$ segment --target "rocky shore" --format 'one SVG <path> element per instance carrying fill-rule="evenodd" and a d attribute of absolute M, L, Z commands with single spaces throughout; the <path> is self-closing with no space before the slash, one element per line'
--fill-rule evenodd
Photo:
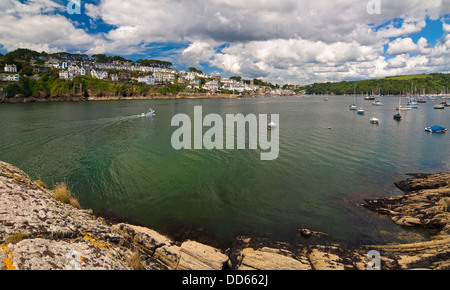
<path fill-rule="evenodd" d="M 57 270 L 61 269 L 108 270 L 295 270 L 364 270 L 369 262 L 367 252 L 371 250 L 379 250 L 382 258 L 382 269 L 388 270 L 421 268 L 436 269 L 450 269 L 450 217 L 448 199 L 450 195 L 450 174 L 446 173 L 411 179 L 401 187 L 416 190 L 403 196 L 369 201 L 364 205 L 369 209 L 387 216 L 400 225 L 407 227 L 423 227 L 437 232 L 430 241 L 416 244 L 402 245 L 378 245 L 363 247 L 356 249 L 346 249 L 336 246 L 321 245 L 309 246 L 293 245 L 261 238 L 241 236 L 236 238 L 227 250 L 222 250 L 191 240 L 179 241 L 150 229 L 125 223 L 111 224 L 96 216 L 89 210 L 78 209 L 55 199 L 52 191 L 43 187 L 40 183 L 32 180 L 22 170 L 0 161 L 0 270 Z M 319 237 L 325 234 L 306 230 L 299 231 L 306 237 Z"/>

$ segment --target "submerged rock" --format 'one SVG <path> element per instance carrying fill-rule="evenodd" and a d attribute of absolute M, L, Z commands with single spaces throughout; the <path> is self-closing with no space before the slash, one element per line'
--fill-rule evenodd
<path fill-rule="evenodd" d="M 328 234 L 321 232 L 314 231 L 307 229 L 298 229 L 298 232 L 304 237 L 308 239 L 311 238 L 319 238 L 324 236 L 328 236 Z"/>

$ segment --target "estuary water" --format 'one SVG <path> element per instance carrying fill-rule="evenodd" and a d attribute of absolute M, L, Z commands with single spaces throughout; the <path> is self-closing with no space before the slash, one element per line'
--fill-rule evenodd
<path fill-rule="evenodd" d="M 66 182 L 83 206 L 105 215 L 149 227 L 170 235 L 188 237 L 202 235 L 225 244 L 238 234 L 256 235 L 293 243 L 308 243 L 298 233 L 298 229 L 305 228 L 330 234 L 325 242 L 353 245 L 408 241 L 425 238 L 426 233 L 407 230 L 393 224 L 390 220 L 373 213 L 362 207 L 365 199 L 402 194 L 394 185 L 395 181 L 406 179 L 406 173 L 433 173 L 450 170 L 449 158 L 450 154 L 449 134 L 428 134 L 423 128 L 435 125 L 450 127 L 450 109 L 434 110 L 434 103 L 429 100 L 417 109 L 402 112 L 404 119 L 400 122 L 393 120 L 398 97 L 382 97 L 383 107 L 373 106 L 371 101 L 358 100 L 367 112 L 363 117 L 348 109 L 355 99 L 351 96 L 329 96 L 329 101 L 325 101 L 323 96 L 311 97 L 133 101 L 65 103 L 0 104 L 0 160 L 11 163 L 25 171 L 33 178 L 40 178 L 51 187 L 60 182 Z M 228 114 L 279 114 L 280 151 L 278 159 L 271 161 L 260 161 L 261 150 L 178 150 L 172 149 L 171 138 L 177 127 L 171 127 L 172 118 L 177 114 L 193 115 L 195 106 L 202 106 L 204 115 L 214 113 L 224 117 Z M 156 117 L 147 118 L 139 117 L 150 107 L 156 110 Z M 369 121 L 373 117 L 380 119 L 380 125 L 373 125 Z"/>

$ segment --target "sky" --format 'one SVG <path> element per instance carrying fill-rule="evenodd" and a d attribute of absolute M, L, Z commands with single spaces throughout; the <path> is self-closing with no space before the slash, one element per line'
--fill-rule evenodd
<path fill-rule="evenodd" d="M 398 75 L 450 72 L 450 0 L 238 0 L 22 0 L 0 0 L 0 52 L 4 53 L 19 48 L 29 48 L 37 51 L 119 55 L 132 60 L 151 58 L 170 61 L 180 70 L 193 66 L 205 72 L 225 77 L 238 76 L 248 79 L 256 78 L 280 84 L 304 84 L 376 78 Z M 74 9 L 77 1 L 80 9 Z"/>

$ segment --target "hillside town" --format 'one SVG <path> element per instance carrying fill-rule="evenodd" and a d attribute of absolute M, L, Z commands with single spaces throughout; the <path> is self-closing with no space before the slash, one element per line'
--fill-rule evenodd
<path fill-rule="evenodd" d="M 180 70 L 169 65 L 163 66 L 149 66 L 140 64 L 118 57 L 119 59 L 106 63 L 100 62 L 93 59 L 87 59 L 79 61 L 74 61 L 52 57 L 46 58 L 30 59 L 28 64 L 32 69 L 31 75 L 22 73 L 19 69 L 17 65 L 10 63 L 4 65 L 3 73 L 0 73 L 0 82 L 14 83 L 19 81 L 24 76 L 33 78 L 37 80 L 45 74 L 50 73 L 57 74 L 60 80 L 64 80 L 69 82 L 80 76 L 88 77 L 113 83 L 132 83 L 159 87 L 169 85 L 177 85 L 182 87 L 184 92 L 219 94 L 223 93 L 230 94 L 257 94 L 280 95 L 292 95 L 296 93 L 292 90 L 283 90 L 277 85 L 275 86 L 271 84 L 267 85 L 263 81 L 253 80 L 244 80 L 240 77 L 234 77 L 226 78 L 216 75 L 206 74 L 201 71 L 194 68 L 187 70 Z"/>

